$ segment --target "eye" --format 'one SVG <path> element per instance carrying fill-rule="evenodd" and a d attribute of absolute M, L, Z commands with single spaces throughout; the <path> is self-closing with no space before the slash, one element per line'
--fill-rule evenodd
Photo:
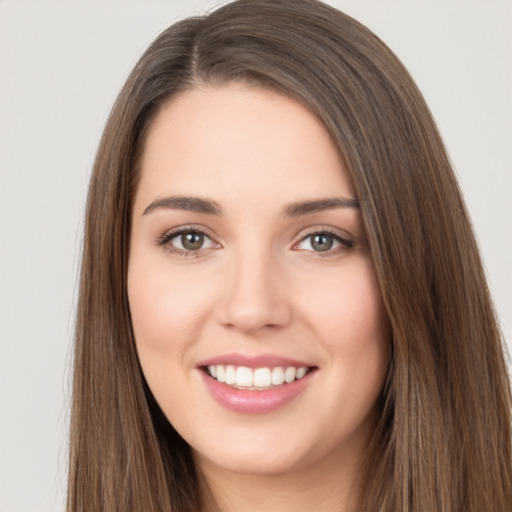
<path fill-rule="evenodd" d="M 353 242 L 347 240 L 336 234 L 325 231 L 312 233 L 301 239 L 299 243 L 295 245 L 295 248 L 299 250 L 330 254 L 338 249 L 342 248 L 349 249 L 353 247 Z"/>
<path fill-rule="evenodd" d="M 179 249 L 193 251 L 201 249 L 205 243 L 205 241 L 209 240 L 205 235 L 199 232 L 187 232 L 174 236 L 170 241 L 171 245 Z"/>
<path fill-rule="evenodd" d="M 159 245 L 164 246 L 171 252 L 182 254 L 188 254 L 199 251 L 216 247 L 217 245 L 211 238 L 201 231 L 192 229 L 187 229 L 185 230 L 175 231 L 165 234 L 159 241 Z"/>

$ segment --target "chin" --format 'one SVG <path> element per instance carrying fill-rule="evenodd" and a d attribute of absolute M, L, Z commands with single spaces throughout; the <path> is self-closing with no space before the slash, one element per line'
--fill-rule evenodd
<path fill-rule="evenodd" d="M 290 428 L 285 429 L 273 427 L 274 428 L 259 428 L 248 429 L 240 428 L 230 429 L 222 436 L 214 435 L 205 443 L 192 444 L 194 456 L 197 462 L 204 467 L 214 468 L 233 473 L 257 476 L 268 476 L 290 474 L 300 470 L 311 464 L 314 465 L 323 459 L 328 459 L 336 448 L 323 441 L 322 437 L 309 435 L 304 430 L 299 434 L 299 430 L 295 429 L 295 436 Z M 215 445 L 211 442 L 215 438 Z"/>
<path fill-rule="evenodd" d="M 256 453 L 251 449 L 249 454 L 245 451 L 234 451 L 230 450 L 221 454 L 212 454 L 211 459 L 208 455 L 200 454 L 194 451 L 194 458 L 199 461 L 203 467 L 213 467 L 236 474 L 258 476 L 269 476 L 280 475 L 292 472 L 301 467 L 301 459 L 292 454 L 284 453 L 274 453 L 267 451 L 260 451 Z"/>

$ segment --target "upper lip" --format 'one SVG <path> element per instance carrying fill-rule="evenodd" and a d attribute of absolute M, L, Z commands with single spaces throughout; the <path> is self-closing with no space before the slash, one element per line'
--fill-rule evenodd
<path fill-rule="evenodd" d="M 230 353 L 217 356 L 200 361 L 197 365 L 197 367 L 203 367 L 217 365 L 230 365 L 239 367 L 240 366 L 251 368 L 274 367 L 310 367 L 315 366 L 310 363 L 274 354 L 268 354 L 250 355 L 234 353 Z"/>

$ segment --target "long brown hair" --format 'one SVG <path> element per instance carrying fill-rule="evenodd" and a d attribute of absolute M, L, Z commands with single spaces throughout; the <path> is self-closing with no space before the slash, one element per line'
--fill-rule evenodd
<path fill-rule="evenodd" d="M 147 387 L 137 359 L 126 292 L 126 278 L 131 207 L 138 176 L 138 163 L 147 129 L 161 105 L 179 93 L 203 83 L 217 85 L 237 81 L 268 87 L 301 102 L 323 122 L 341 153 L 359 201 L 376 271 L 392 328 L 392 356 L 387 384 L 383 391 L 380 421 L 372 443 L 363 506 L 364 512 L 512 511 L 511 398 L 502 342 L 472 230 L 451 165 L 428 108 L 404 66 L 376 36 L 350 17 L 316 0 L 238 0 L 204 16 L 180 21 L 161 34 L 137 63 L 115 103 L 98 150 L 88 196 L 76 333 L 69 469 L 68 512 L 102 511 L 189 512 L 201 510 L 200 486 L 189 448 L 164 417 Z"/>

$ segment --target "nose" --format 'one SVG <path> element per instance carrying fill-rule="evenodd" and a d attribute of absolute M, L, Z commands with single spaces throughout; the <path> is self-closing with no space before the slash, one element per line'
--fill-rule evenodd
<path fill-rule="evenodd" d="M 286 286 L 283 273 L 279 271 L 279 266 L 267 255 L 253 254 L 242 257 L 234 257 L 229 263 L 229 268 L 226 281 L 224 281 L 225 291 L 218 306 L 218 314 L 219 322 L 225 327 L 237 330 L 246 334 L 256 335 L 264 331 L 280 329 L 288 325 L 292 317 L 291 299 L 286 292 Z"/>

